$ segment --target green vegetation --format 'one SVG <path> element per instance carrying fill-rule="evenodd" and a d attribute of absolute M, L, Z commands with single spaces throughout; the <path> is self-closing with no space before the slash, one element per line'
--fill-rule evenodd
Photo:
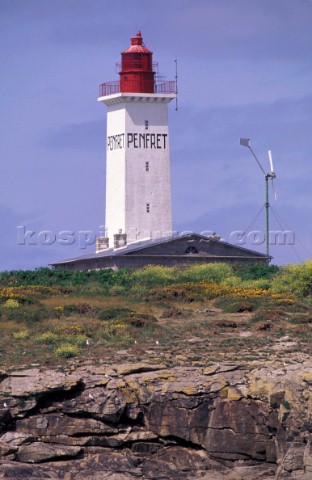
<path fill-rule="evenodd" d="M 58 346 L 55 350 L 55 352 L 59 357 L 68 358 L 74 357 L 78 355 L 79 355 L 80 351 L 78 347 L 76 345 L 69 343 L 62 343 L 62 344 Z"/>
<path fill-rule="evenodd" d="M 105 270 L 81 272 L 43 268 L 33 271 L 16 271 L 0 273 L 0 359 L 4 365 L 41 363 L 51 364 L 65 362 L 74 357 L 99 359 L 108 362 L 148 360 L 170 365 L 181 362 L 194 362 L 198 365 L 225 359 L 231 360 L 257 358 L 264 361 L 277 351 L 280 339 L 286 335 L 292 342 L 287 351 L 290 355 L 311 354 L 312 320 L 312 261 L 284 267 L 264 265 L 231 265 L 219 263 L 180 268 L 175 267 L 148 266 L 139 270 Z"/>
<path fill-rule="evenodd" d="M 300 297 L 312 297 L 312 261 L 307 261 L 303 263 L 298 265 L 289 265 L 280 268 L 277 274 L 273 277 L 271 286 L 273 291 L 278 292 L 288 292 L 290 291 L 294 294 Z"/>

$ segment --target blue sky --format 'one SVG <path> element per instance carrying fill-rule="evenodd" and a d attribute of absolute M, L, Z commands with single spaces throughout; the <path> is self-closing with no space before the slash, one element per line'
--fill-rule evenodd
<path fill-rule="evenodd" d="M 104 222 L 106 109 L 97 102 L 98 86 L 101 82 L 119 79 L 114 64 L 120 60 L 120 52 L 129 46 L 130 38 L 140 29 L 147 47 L 153 51 L 161 73 L 171 80 L 175 74 L 174 60 L 178 58 L 179 82 L 179 108 L 177 113 L 171 103 L 169 116 L 170 128 L 173 215 L 175 231 L 215 231 L 228 241 L 234 240 L 233 232 L 245 230 L 251 223 L 251 231 L 264 232 L 264 210 L 253 223 L 264 202 L 264 177 L 249 151 L 239 145 L 239 137 L 251 138 L 252 146 L 262 164 L 268 169 L 267 149 L 272 150 L 276 173 L 277 202 L 272 199 L 271 230 L 291 230 L 296 244 L 271 246 L 274 263 L 280 264 L 297 262 L 312 257 L 312 161 L 312 0 L 158 0 L 152 3 L 145 0 L 0 0 L 1 122 L 0 136 L 1 172 L 0 216 L 1 234 L 0 269 L 34 268 L 94 250 L 94 244 L 83 248 L 79 232 L 87 230 L 96 234 Z M 75 231 L 73 245 L 61 245 L 59 231 Z M 245 235 L 246 247 L 265 252 L 265 244 L 254 245 L 253 235 Z M 42 231 L 52 232 L 57 241 L 44 246 Z M 21 245 L 21 229 L 36 232 Z"/>

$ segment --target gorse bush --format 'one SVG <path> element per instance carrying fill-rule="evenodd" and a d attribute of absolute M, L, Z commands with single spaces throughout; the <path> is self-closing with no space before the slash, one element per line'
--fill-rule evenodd
<path fill-rule="evenodd" d="M 66 337 L 66 341 L 69 343 L 71 343 L 80 347 L 87 345 L 89 340 L 87 336 L 83 334 L 79 334 L 75 335 Z"/>
<path fill-rule="evenodd" d="M 279 273 L 273 278 L 272 283 L 272 291 L 277 292 L 290 292 L 297 296 L 302 297 L 312 296 L 312 261 L 310 260 L 301 264 L 295 265 L 289 265 L 280 268 Z"/>
<path fill-rule="evenodd" d="M 229 264 L 222 263 L 201 264 L 185 267 L 168 267 L 151 265 L 135 271 L 132 276 L 132 280 L 133 284 L 140 285 L 147 287 L 157 286 L 158 285 L 163 286 L 178 283 L 194 282 L 207 281 L 205 282 L 221 283 L 231 276 L 233 276 L 233 269 Z"/>
<path fill-rule="evenodd" d="M 233 276 L 233 268 L 229 264 L 223 263 L 212 263 L 210 264 L 201 264 L 195 265 L 182 269 L 175 269 L 174 281 L 189 282 L 200 282 L 202 281 L 216 283 L 218 284 L 223 282 L 227 278 Z"/>
<path fill-rule="evenodd" d="M 97 294 L 124 295 L 130 295 L 134 293 L 143 293 L 154 287 L 164 287 L 172 285 L 201 282 L 207 282 L 235 288 L 257 288 L 274 292 L 291 293 L 303 297 L 312 297 L 312 261 L 308 261 L 298 265 L 291 265 L 283 267 L 264 264 L 243 264 L 231 265 L 224 263 L 201 264 L 185 267 L 171 267 L 152 265 L 136 270 L 122 269 L 115 271 L 111 269 L 106 269 L 94 271 L 73 271 L 58 269 L 41 268 L 34 271 L 13 271 L 0 273 L 0 304 L 4 304 L 9 299 L 15 300 L 21 305 L 36 304 L 42 295 L 52 295 L 85 293 L 89 295 Z M 59 311 L 58 314 L 67 314 L 71 308 L 73 313 L 89 314 L 88 310 L 86 305 L 81 305 L 80 312 L 74 310 L 79 307 L 64 307 L 64 312 Z"/>
<path fill-rule="evenodd" d="M 18 301 L 12 298 L 8 298 L 3 304 L 3 307 L 6 308 L 18 308 L 20 305 Z"/>
<path fill-rule="evenodd" d="M 56 355 L 60 357 L 67 358 L 75 357 L 75 356 L 79 355 L 80 351 L 79 347 L 71 343 L 67 342 L 60 344 L 55 350 Z"/>
<path fill-rule="evenodd" d="M 132 276 L 133 283 L 138 285 L 142 285 L 147 287 L 159 285 L 165 285 L 173 282 L 175 277 L 174 272 L 175 274 L 175 270 L 171 267 L 167 267 L 155 265 L 151 265 L 144 267 L 135 271 Z"/>
<path fill-rule="evenodd" d="M 29 337 L 30 333 L 28 330 L 21 330 L 16 332 L 15 333 L 14 331 L 12 335 L 15 340 L 23 340 Z"/>
<path fill-rule="evenodd" d="M 52 332 L 44 332 L 36 337 L 35 340 L 41 343 L 50 344 L 55 344 L 59 342 L 60 338 L 58 335 Z"/>

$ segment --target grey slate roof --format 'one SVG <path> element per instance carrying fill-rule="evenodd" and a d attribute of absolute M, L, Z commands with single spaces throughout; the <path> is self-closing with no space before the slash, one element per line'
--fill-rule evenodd
<path fill-rule="evenodd" d="M 64 260 L 52 263 L 51 266 L 65 264 L 78 261 L 96 259 L 107 257 L 113 257 L 126 255 L 130 253 L 143 250 L 148 247 L 160 245 L 172 241 L 183 238 L 187 238 L 196 237 L 205 241 L 209 241 L 211 243 L 220 243 L 225 246 L 233 247 L 249 255 L 260 257 L 266 257 L 266 255 L 246 248 L 231 244 L 227 242 L 219 240 L 215 240 L 209 237 L 195 233 L 186 233 L 186 234 L 170 236 L 162 238 L 139 241 L 116 249 L 111 248 L 98 253 L 90 253 L 71 258 L 71 259 Z"/>

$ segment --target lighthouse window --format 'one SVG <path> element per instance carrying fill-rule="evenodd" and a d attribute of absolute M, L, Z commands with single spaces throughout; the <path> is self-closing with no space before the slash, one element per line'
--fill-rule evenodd
<path fill-rule="evenodd" d="M 150 213 L 150 205 L 148 202 L 146 205 L 146 212 L 149 213 Z"/>
<path fill-rule="evenodd" d="M 145 129 L 148 129 L 149 125 L 149 121 L 147 120 L 145 120 Z"/>
<path fill-rule="evenodd" d="M 148 173 L 149 169 L 149 164 L 148 160 L 145 164 L 145 169 Z"/>

